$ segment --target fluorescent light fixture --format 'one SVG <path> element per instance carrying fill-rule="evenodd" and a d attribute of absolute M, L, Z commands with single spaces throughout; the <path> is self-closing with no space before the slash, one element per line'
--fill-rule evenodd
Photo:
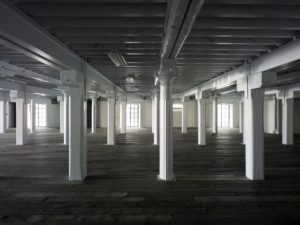
<path fill-rule="evenodd" d="M 155 77 L 154 84 L 155 87 L 157 85 L 159 80 L 158 81 L 158 77 Z"/>
<path fill-rule="evenodd" d="M 130 83 L 134 83 L 135 81 L 135 77 L 132 73 L 131 75 L 128 75 L 126 79 L 126 82 Z"/>
<path fill-rule="evenodd" d="M 122 67 L 126 67 L 127 65 L 127 64 L 124 58 L 119 52 L 118 50 L 112 50 L 112 51 L 108 53 L 108 56 L 117 68 Z"/>

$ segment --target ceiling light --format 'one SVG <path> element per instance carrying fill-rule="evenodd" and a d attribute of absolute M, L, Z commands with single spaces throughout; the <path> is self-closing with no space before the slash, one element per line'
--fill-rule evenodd
<path fill-rule="evenodd" d="M 158 77 L 155 77 L 154 85 L 155 87 L 158 83 Z"/>
<path fill-rule="evenodd" d="M 108 53 L 108 56 L 117 68 L 122 67 L 126 67 L 127 65 L 127 64 L 124 58 L 119 52 L 118 50 L 112 50 L 112 51 Z"/>
<path fill-rule="evenodd" d="M 135 77 L 132 73 L 131 75 L 128 75 L 126 79 L 126 82 L 130 83 L 134 83 L 135 81 Z"/>

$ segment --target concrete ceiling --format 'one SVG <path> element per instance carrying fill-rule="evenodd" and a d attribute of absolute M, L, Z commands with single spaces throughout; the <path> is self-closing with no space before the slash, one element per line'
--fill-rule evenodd
<path fill-rule="evenodd" d="M 24 12 L 58 39 L 100 71 L 107 77 L 127 92 L 144 93 L 150 94 L 154 80 L 154 74 L 159 58 L 164 30 L 164 26 L 167 8 L 167 1 L 163 0 L 75 0 L 11 0 L 20 10 Z M 181 92 L 265 54 L 296 38 L 300 31 L 300 0 L 283 1 L 279 0 L 206 0 L 186 41 L 177 58 L 178 75 L 174 82 L 174 93 Z M 115 68 L 106 54 L 113 49 L 118 49 L 123 55 L 128 64 L 127 68 Z M 41 73 L 57 73 L 37 65 L 31 69 L 39 69 Z M 126 82 L 126 77 L 132 74 L 136 77 L 136 82 L 132 84 Z M 25 59 L 18 61 L 18 65 L 28 66 Z M 11 53 L 11 57 L 20 57 Z M 0 52 L 4 50 L 1 46 Z"/>

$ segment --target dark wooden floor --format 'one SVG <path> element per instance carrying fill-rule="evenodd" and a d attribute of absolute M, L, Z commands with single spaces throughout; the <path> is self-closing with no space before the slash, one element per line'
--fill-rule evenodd
<path fill-rule="evenodd" d="M 105 130 L 99 130 L 99 134 L 88 136 L 88 177 L 84 183 L 75 183 L 67 181 L 68 161 L 67 147 L 61 144 L 63 137 L 54 130 L 44 130 L 29 137 L 29 144 L 25 146 L 15 146 L 15 134 L 11 133 L 0 135 L 0 224 L 162 224 L 241 224 L 245 225 L 300 224 L 300 136 L 295 136 L 295 146 L 284 146 L 280 144 L 280 137 L 275 135 L 266 135 L 265 141 L 266 145 L 265 161 L 266 167 L 266 180 L 257 182 L 248 181 L 244 176 L 244 146 L 240 144 L 242 135 L 232 132 L 223 132 L 216 135 L 208 134 L 208 145 L 203 147 L 197 146 L 197 137 L 196 130 L 190 129 L 188 135 L 181 135 L 179 129 L 175 129 L 174 140 L 174 168 L 177 182 L 165 183 L 156 181 L 158 169 L 158 146 L 153 146 L 150 130 L 131 130 L 125 135 L 117 134 L 117 146 L 105 146 L 106 139 Z"/>

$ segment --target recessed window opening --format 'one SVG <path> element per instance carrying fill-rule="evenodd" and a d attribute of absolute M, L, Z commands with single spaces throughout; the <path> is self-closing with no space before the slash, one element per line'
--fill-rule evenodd
<path fill-rule="evenodd" d="M 176 111 L 181 111 L 182 109 L 182 104 L 177 103 L 173 103 L 173 110 Z"/>
<path fill-rule="evenodd" d="M 47 117 L 46 104 L 36 104 L 35 111 L 36 109 L 35 117 L 36 121 L 35 122 L 36 127 L 46 127 L 47 125 Z"/>
<path fill-rule="evenodd" d="M 139 104 L 135 104 L 129 103 L 131 104 L 127 104 L 126 111 L 126 126 L 129 127 L 136 128 L 140 126 L 140 106 Z"/>
<path fill-rule="evenodd" d="M 232 107 L 233 109 L 232 104 L 230 104 L 222 103 L 217 105 L 217 120 L 218 124 L 217 124 L 219 128 L 232 128 Z"/>

